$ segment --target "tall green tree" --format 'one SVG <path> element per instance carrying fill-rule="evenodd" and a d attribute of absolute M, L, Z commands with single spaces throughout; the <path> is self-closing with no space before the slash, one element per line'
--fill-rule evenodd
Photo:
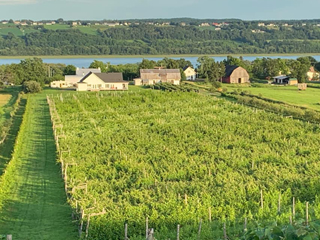
<path fill-rule="evenodd" d="M 63 75 L 75 75 L 76 71 L 76 67 L 73 65 L 68 65 L 64 68 L 63 73 Z"/>
<path fill-rule="evenodd" d="M 107 68 L 106 64 L 105 64 L 101 61 L 95 60 L 90 64 L 89 68 L 100 68 L 101 72 L 107 72 Z"/>
<path fill-rule="evenodd" d="M 45 79 L 47 75 L 47 69 L 45 65 L 42 60 L 43 59 L 37 58 L 29 58 L 20 61 L 19 65 L 20 69 L 19 76 L 22 82 L 29 81 L 33 80 L 43 85 L 45 81 Z"/>

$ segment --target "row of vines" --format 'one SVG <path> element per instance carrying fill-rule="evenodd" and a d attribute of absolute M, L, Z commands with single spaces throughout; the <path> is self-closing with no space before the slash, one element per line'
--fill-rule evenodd
<path fill-rule="evenodd" d="M 309 202 L 310 221 L 320 218 L 320 200 L 317 195 L 320 190 L 319 134 L 320 130 L 319 124 L 313 124 L 284 117 L 261 110 L 224 100 L 191 92 L 143 91 L 137 92 L 71 93 L 52 95 L 48 97 L 62 172 L 65 182 L 65 189 L 74 212 L 74 217 L 79 220 L 79 233 L 90 239 L 123 239 L 124 223 L 129 225 L 130 239 L 143 239 L 145 232 L 145 218 L 149 218 L 149 225 L 156 229 L 157 239 L 174 239 L 177 224 L 181 225 L 181 239 L 196 239 L 199 220 L 203 220 L 201 239 L 218 239 L 223 237 L 222 229 L 223 223 L 227 224 L 229 239 L 237 238 L 243 230 L 244 219 L 248 220 L 248 228 L 254 226 L 254 221 L 288 223 L 290 218 L 297 219 L 305 217 L 305 201 Z M 293 196 L 295 198 L 294 217 L 292 204 Z"/>
<path fill-rule="evenodd" d="M 2 144 L 5 140 L 11 127 L 13 121 L 13 117 L 18 109 L 22 95 L 21 94 L 17 94 L 16 99 L 13 105 L 2 110 L 2 112 L 0 112 L 0 144 Z"/>

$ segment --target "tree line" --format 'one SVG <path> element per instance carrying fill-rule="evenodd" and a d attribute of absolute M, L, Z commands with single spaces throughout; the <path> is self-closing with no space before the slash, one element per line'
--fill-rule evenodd
<path fill-rule="evenodd" d="M 275 76 L 282 74 L 297 78 L 301 82 L 305 82 L 308 80 L 306 74 L 310 67 L 314 66 L 317 71 L 320 71 L 320 62 L 318 62 L 312 57 L 300 57 L 296 59 L 286 59 L 258 58 L 252 61 L 245 60 L 241 57 L 238 58 L 229 56 L 224 60 L 220 62 L 216 61 L 212 58 L 207 56 L 200 56 L 197 61 L 197 65 L 193 66 L 191 62 L 183 58 L 178 59 L 164 58 L 158 61 L 144 59 L 140 62 L 132 64 L 123 64 L 115 65 L 95 60 L 87 67 L 94 68 L 100 68 L 102 72 L 122 72 L 124 80 L 130 81 L 140 76 L 140 69 L 151 69 L 158 67 L 169 69 L 180 69 L 182 80 L 187 79 L 183 71 L 184 67 L 189 66 L 195 68 L 199 77 L 215 84 L 218 81 L 225 75 L 225 69 L 227 65 L 235 65 L 240 66 L 247 70 L 251 78 L 262 79 L 270 79 Z M 72 65 L 45 63 L 39 58 L 28 58 L 22 60 L 17 64 L 0 65 L 0 83 L 12 83 L 18 85 L 22 84 L 26 81 L 34 81 L 39 82 L 42 86 L 56 80 L 63 80 L 65 75 L 75 75 L 76 67 Z"/>
<path fill-rule="evenodd" d="M 312 25 L 302 26 L 294 26 L 290 28 L 280 27 L 276 29 L 264 27 L 262 33 L 252 32 L 256 24 L 251 24 L 244 22 L 236 22 L 226 26 L 219 31 L 215 31 L 214 28 L 201 28 L 197 26 L 183 26 L 177 25 L 159 26 L 144 24 L 111 28 L 103 30 L 98 29 L 96 35 L 84 33 L 78 29 L 52 30 L 41 28 L 21 36 L 16 36 L 10 32 L 8 34 L 0 36 L 0 55 L 5 56 L 9 56 L 26 55 L 30 56 L 45 55 L 133 55 L 176 54 L 250 54 L 283 53 L 297 53 L 320 52 L 320 28 Z"/>

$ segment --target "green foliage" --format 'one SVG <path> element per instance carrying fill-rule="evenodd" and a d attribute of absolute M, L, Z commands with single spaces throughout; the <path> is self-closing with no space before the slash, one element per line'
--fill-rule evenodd
<path fill-rule="evenodd" d="M 94 60 L 95 61 L 91 63 L 89 67 L 90 68 L 100 68 L 101 72 L 107 72 L 107 70 L 106 63 L 105 65 L 102 61 Z"/>
<path fill-rule="evenodd" d="M 63 73 L 63 75 L 75 75 L 76 71 L 76 67 L 73 65 L 68 65 L 64 68 Z"/>
<path fill-rule="evenodd" d="M 42 88 L 40 84 L 41 83 L 39 83 L 35 81 L 25 81 L 23 84 L 23 91 L 26 93 L 36 93 L 41 92 Z"/>
<path fill-rule="evenodd" d="M 64 166 L 69 163 L 67 186 L 67 191 L 72 196 L 68 201 L 78 214 L 81 208 L 87 213 L 101 212 L 104 207 L 106 214 L 90 219 L 90 239 L 122 239 L 124 222 L 129 222 L 130 235 L 140 239 L 144 232 L 145 216 L 149 216 L 149 227 L 154 227 L 157 231 L 165 233 L 159 239 L 173 238 L 177 223 L 182 224 L 183 239 L 195 239 L 200 218 L 203 219 L 204 239 L 219 239 L 222 235 L 213 230 L 212 225 L 221 230 L 222 222 L 227 222 L 231 240 L 243 235 L 239 233 L 240 220 L 246 217 L 251 221 L 268 222 L 276 220 L 280 225 L 287 222 L 292 212 L 291 205 L 292 196 L 296 196 L 296 217 L 302 217 L 304 213 L 303 201 L 310 201 L 310 219 L 317 215 L 319 203 L 317 193 L 320 189 L 319 181 L 319 125 L 286 118 L 269 112 L 248 107 L 241 104 L 195 93 L 178 91 L 179 86 L 160 85 L 167 91 L 118 92 L 63 94 L 50 96 L 52 112 L 56 112 L 52 117 L 56 126 L 62 124 L 64 128 L 56 128 L 57 134 L 65 136 L 59 139 L 59 149 Z M 207 222 L 209 206 L 215 225 Z M 263 190 L 264 208 L 260 208 L 260 190 Z M 277 209 L 279 194 L 281 194 L 281 213 Z M 81 188 L 85 183 L 87 190 Z"/>
<path fill-rule="evenodd" d="M 320 43 L 316 40 L 320 38 L 320 32 L 315 27 L 307 26 L 302 26 L 298 24 L 291 28 L 280 27 L 276 28 L 258 27 L 256 22 L 246 22 L 239 20 L 232 20 L 227 26 L 223 26 L 220 31 L 213 31 L 214 27 L 206 28 L 197 27 L 201 20 L 194 19 L 189 26 L 181 26 L 177 23 L 166 26 L 149 25 L 142 21 L 140 25 L 123 26 L 112 28 L 105 27 L 85 26 L 70 27 L 67 23 L 41 27 L 40 26 L 32 27 L 34 26 L 23 27 L 24 32 L 21 31 L 20 26 L 12 26 L 0 30 L 0 55 L 39 55 L 126 55 L 141 55 L 146 54 L 150 55 L 159 54 L 232 54 L 295 53 L 320 52 Z M 251 32 L 257 29 L 264 31 L 263 33 Z M 279 25 L 284 24 L 279 21 Z"/>
<path fill-rule="evenodd" d="M 287 225 L 279 226 L 275 223 L 265 226 L 258 224 L 257 228 L 249 230 L 241 239 L 244 240 L 257 240 L 255 239 L 263 240 L 267 240 L 271 239 L 280 240 L 318 240 L 320 237 L 320 222 L 319 220 L 311 222 L 309 225 L 305 224 L 304 220 L 296 220 L 295 224 L 291 224 Z"/>

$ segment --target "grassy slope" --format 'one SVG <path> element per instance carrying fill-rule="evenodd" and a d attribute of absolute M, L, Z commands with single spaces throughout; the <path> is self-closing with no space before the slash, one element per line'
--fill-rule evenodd
<path fill-rule="evenodd" d="M 48 239 L 52 240 L 73 239 L 77 239 L 76 234 L 76 226 L 71 223 L 71 210 L 66 201 L 63 182 L 59 173 L 59 166 L 56 162 L 56 151 L 50 119 L 48 106 L 44 95 L 38 95 L 36 96 L 30 96 L 23 122 L 26 126 L 19 134 L 18 138 L 19 145 L 15 147 L 14 158 L 7 168 L 2 184 L 2 194 L 0 197 L 0 234 L 12 234 L 14 239 Z M 2 204 L 1 208 L 1 199 L 3 199 Z"/>
<path fill-rule="evenodd" d="M 257 95 L 260 94 L 264 97 L 269 98 L 275 100 L 282 101 L 287 103 L 310 108 L 316 110 L 320 110 L 320 105 L 317 103 L 320 103 L 320 89 L 309 88 L 305 91 L 298 91 L 297 86 L 272 86 L 268 87 L 241 87 L 241 90 L 247 90 L 251 92 L 251 94 Z M 228 89 L 231 90 L 231 88 Z"/>

